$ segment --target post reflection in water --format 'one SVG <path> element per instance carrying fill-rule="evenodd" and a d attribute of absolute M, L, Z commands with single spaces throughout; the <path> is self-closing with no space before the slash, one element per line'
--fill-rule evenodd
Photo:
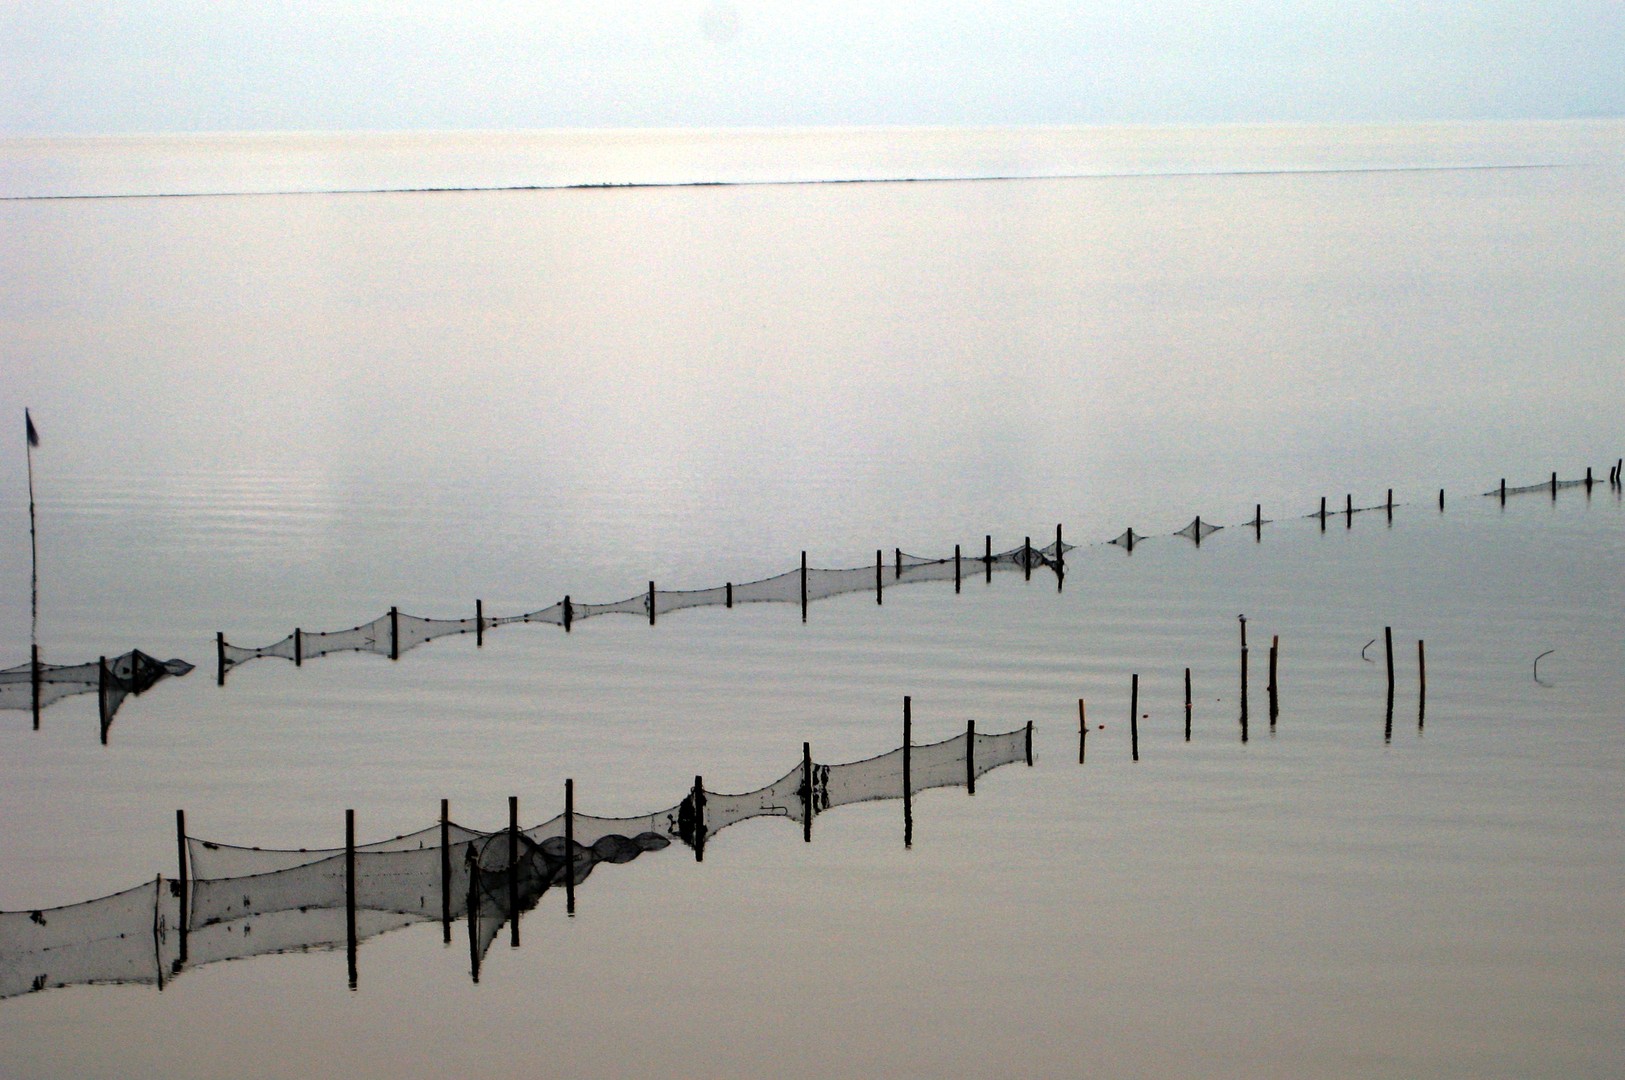
<path fill-rule="evenodd" d="M 449 942 L 452 922 L 467 919 L 471 979 L 478 980 L 487 952 L 505 925 L 518 945 L 518 921 L 551 889 L 562 885 L 572 895 L 600 864 L 623 864 L 679 841 L 699 855 L 720 832 L 751 817 L 779 817 L 800 823 L 808 840 L 817 814 L 852 803 L 904 798 L 912 831 L 912 795 L 936 787 L 968 787 L 975 778 L 1004 765 L 1031 760 L 1032 725 L 989 735 L 970 730 L 936 744 L 902 747 L 876 757 L 844 764 L 817 764 L 807 751 L 789 772 L 762 788 L 741 795 L 708 791 L 698 784 L 675 806 L 634 817 L 604 817 L 575 813 L 572 782 L 564 813 L 531 828 L 480 832 L 444 819 L 422 830 L 374 843 L 355 845 L 348 812 L 346 848 L 284 850 L 228 845 L 185 834 L 184 816 L 177 815 L 185 861 L 176 879 L 162 877 L 109 896 L 60 908 L 0 913 L 0 999 L 71 985 L 140 983 L 158 986 L 192 968 L 248 956 L 345 948 L 352 987 L 359 985 L 358 944 L 388 931 L 439 919 Z"/>

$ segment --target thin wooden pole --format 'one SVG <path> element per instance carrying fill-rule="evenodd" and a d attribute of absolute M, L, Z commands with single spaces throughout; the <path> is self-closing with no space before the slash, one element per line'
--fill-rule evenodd
<path fill-rule="evenodd" d="M 650 581 L 648 587 L 648 605 L 649 622 L 651 626 L 654 626 L 656 621 L 656 591 L 654 582 Z"/>
<path fill-rule="evenodd" d="M 184 809 L 176 809 L 176 826 L 178 869 L 179 928 L 183 939 L 189 925 L 190 907 L 190 891 L 188 849 Z"/>
<path fill-rule="evenodd" d="M 110 674 L 108 669 L 106 657 L 102 655 L 98 662 L 98 704 L 102 743 L 107 743 L 107 733 L 110 720 L 109 711 Z"/>
<path fill-rule="evenodd" d="M 877 548 L 876 555 L 876 573 L 875 577 L 876 589 L 876 597 L 877 605 L 883 603 L 883 551 Z"/>
<path fill-rule="evenodd" d="M 1419 701 L 1418 724 L 1419 730 L 1422 729 L 1425 717 L 1426 685 L 1425 642 L 1419 638 L 1417 645 L 1419 678 Z"/>
<path fill-rule="evenodd" d="M 1506 482 L 1505 478 L 1503 477 L 1500 482 L 1500 497 L 1499 501 L 1504 508 L 1507 495 Z"/>
<path fill-rule="evenodd" d="M 1588 493 L 1590 492 L 1593 486 L 1593 475 L 1591 466 L 1587 466 L 1585 478 L 1585 486 Z"/>
<path fill-rule="evenodd" d="M 441 892 L 441 917 L 443 933 L 443 942 L 447 944 L 451 943 L 451 862 L 449 828 L 449 799 L 442 798 L 440 802 Z"/>
<path fill-rule="evenodd" d="M 800 589 L 801 611 L 803 623 L 807 622 L 808 614 L 808 573 L 807 552 L 802 549 L 800 559 Z"/>
<path fill-rule="evenodd" d="M 900 548 L 894 548 L 895 568 L 894 580 L 900 580 L 902 569 L 902 554 Z"/>
<path fill-rule="evenodd" d="M 1187 666 L 1184 670 L 1185 702 L 1185 741 L 1189 742 L 1191 738 L 1192 703 L 1191 669 Z"/>
<path fill-rule="evenodd" d="M 1352 495 L 1351 493 L 1346 496 L 1346 508 L 1345 512 L 1346 518 L 1346 527 L 1352 529 L 1352 515 L 1353 511 L 1352 500 Z"/>
<path fill-rule="evenodd" d="M 1320 502 L 1320 508 L 1318 516 L 1320 520 L 1321 531 L 1325 532 L 1326 528 L 1327 512 L 1327 498 L 1322 496 Z"/>
<path fill-rule="evenodd" d="M 702 776 L 696 774 L 691 794 L 692 803 L 694 810 L 694 848 L 697 862 L 702 862 L 706 837 L 706 829 L 704 809 L 706 800 L 704 792 Z"/>
<path fill-rule="evenodd" d="M 1193 538 L 1197 547 L 1199 547 L 1202 539 L 1202 533 L 1201 520 L 1199 514 L 1194 520 L 1194 534 Z"/>
<path fill-rule="evenodd" d="M 562 608 L 563 610 L 563 628 L 567 633 L 571 632 L 573 617 L 573 607 L 570 596 L 566 595 L 563 600 Z"/>
<path fill-rule="evenodd" d="M 1555 501 L 1557 494 L 1557 486 L 1558 482 L 1557 477 L 1557 473 L 1554 471 L 1551 475 L 1551 498 Z"/>
<path fill-rule="evenodd" d="M 217 686 L 224 686 L 226 667 L 224 633 L 217 631 L 216 639 L 217 655 Z"/>
<path fill-rule="evenodd" d="M 399 616 L 397 607 L 392 606 L 389 613 L 390 627 L 390 660 L 399 660 Z"/>
<path fill-rule="evenodd" d="M 903 793 L 905 828 L 905 847 L 911 847 L 913 827 L 912 806 L 911 749 L 912 722 L 911 717 L 911 697 L 905 695 L 904 702 L 902 755 L 903 770 Z"/>
<path fill-rule="evenodd" d="M 727 582 L 725 592 L 725 606 L 730 610 L 733 605 L 733 582 Z"/>
<path fill-rule="evenodd" d="M 485 629 L 485 620 L 483 612 L 483 599 L 476 598 L 476 613 L 475 617 L 476 625 L 476 643 L 477 647 L 483 647 L 483 637 Z"/>
<path fill-rule="evenodd" d="M 1055 561 L 1058 574 L 1064 566 L 1064 547 L 1062 535 L 1062 524 L 1058 522 L 1056 527 L 1055 556 Z"/>
<path fill-rule="evenodd" d="M 41 700 L 41 666 L 39 654 L 39 648 L 37 644 L 31 644 L 31 659 L 30 663 L 31 677 L 31 694 L 33 730 L 40 730 Z"/>
<path fill-rule="evenodd" d="M 574 836 L 574 798 L 573 779 L 567 778 L 565 782 L 565 853 L 567 861 L 567 869 L 565 877 L 567 915 L 573 917 L 575 913 L 576 846 Z"/>
<path fill-rule="evenodd" d="M 810 843 L 812 836 L 812 821 L 815 813 L 814 806 L 812 762 L 810 751 L 810 742 L 803 741 L 803 750 L 802 779 L 801 791 L 804 818 L 803 822 L 804 842 Z"/>
<path fill-rule="evenodd" d="M 1024 537 L 1023 554 L 1024 579 L 1030 581 L 1032 561 L 1031 556 L 1031 541 L 1030 536 Z"/>
<path fill-rule="evenodd" d="M 1084 764 L 1086 755 L 1086 742 L 1088 731 L 1086 712 L 1085 699 L 1079 697 L 1078 704 L 1080 732 L 1079 751 L 1079 765 Z"/>
<path fill-rule="evenodd" d="M 993 562 L 991 544 L 991 534 L 985 536 L 985 551 L 984 562 L 986 574 L 986 583 L 991 585 L 992 575 L 992 566 Z"/>
<path fill-rule="evenodd" d="M 1249 703 L 1248 694 L 1249 650 L 1245 647 L 1240 650 L 1240 714 L 1241 736 L 1242 742 L 1247 742 L 1248 736 Z"/>
<path fill-rule="evenodd" d="M 975 742 L 975 723 L 973 719 L 967 721 L 965 758 L 966 764 L 966 782 L 969 795 L 975 796 L 975 780 L 976 776 L 974 756 Z"/>
<path fill-rule="evenodd" d="M 1272 638 L 1269 656 L 1269 677 L 1268 682 L 1269 704 L 1269 717 L 1271 728 L 1275 726 L 1278 714 L 1277 668 L 1279 645 L 1279 636 L 1275 634 Z"/>
<path fill-rule="evenodd" d="M 520 944 L 520 927 L 518 889 L 518 837 L 519 833 L 518 816 L 518 796 L 510 796 L 508 800 L 509 812 L 509 823 L 507 832 L 508 848 L 507 875 L 508 913 L 510 925 L 510 947 L 517 948 Z"/>
<path fill-rule="evenodd" d="M 294 661 L 297 667 L 302 666 L 302 633 L 301 629 L 296 627 L 293 635 L 294 641 Z"/>
<path fill-rule="evenodd" d="M 1033 721 L 1029 720 L 1026 725 L 1025 736 L 1025 746 L 1024 744 L 1026 765 L 1031 768 L 1034 764 L 1033 743 Z"/>
<path fill-rule="evenodd" d="M 1388 691 L 1391 697 L 1394 690 L 1394 661 L 1392 635 L 1392 626 L 1386 626 L 1385 631 L 1386 662 L 1388 685 Z"/>
<path fill-rule="evenodd" d="M 1443 512 L 1445 508 L 1445 492 L 1443 488 L 1440 488 L 1438 495 L 1438 505 L 1440 512 Z"/>
<path fill-rule="evenodd" d="M 1132 760 L 1137 762 L 1139 758 L 1138 749 L 1138 731 L 1137 727 L 1138 715 L 1137 701 L 1138 697 L 1138 674 L 1134 673 L 1131 678 L 1131 708 L 1130 712 L 1131 730 L 1131 744 Z"/>
<path fill-rule="evenodd" d="M 348 972 L 350 990 L 356 990 L 358 981 L 357 956 L 356 875 L 355 810 L 347 809 L 345 813 L 345 839 L 346 917 Z"/>
<path fill-rule="evenodd" d="M 961 546 L 956 543 L 955 548 L 954 564 L 955 568 L 955 589 L 957 595 L 961 592 Z"/>
<path fill-rule="evenodd" d="M 1393 498 L 1392 489 L 1388 488 L 1385 507 L 1386 511 L 1386 517 L 1388 524 L 1392 525 L 1393 503 Z"/>
<path fill-rule="evenodd" d="M 1261 542 L 1261 528 L 1262 524 L 1261 509 L 1261 504 L 1255 504 L 1255 518 L 1254 522 L 1255 528 L 1255 542 Z"/>

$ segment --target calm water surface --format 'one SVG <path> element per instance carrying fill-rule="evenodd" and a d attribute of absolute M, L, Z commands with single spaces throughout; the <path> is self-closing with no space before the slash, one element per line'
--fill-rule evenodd
<path fill-rule="evenodd" d="M 184 190 L 580 182 L 801 175 L 1030 175 L 1002 182 L 306 195 L 0 202 L 4 400 L 39 424 L 40 644 L 49 663 L 139 649 L 201 666 L 126 703 L 102 747 L 93 694 L 0 723 L 0 910 L 66 905 L 174 872 L 174 809 L 200 837 L 267 846 L 334 845 L 351 807 L 368 839 L 430 824 L 443 796 L 467 825 L 500 828 L 515 793 L 528 823 L 555 814 L 568 776 L 587 811 L 630 815 L 673 804 L 699 772 L 713 790 L 747 790 L 784 774 L 809 740 L 819 761 L 852 761 L 898 745 L 903 695 L 912 695 L 917 741 L 1036 724 L 1038 760 L 917 799 L 911 850 L 896 801 L 821 815 L 809 846 L 787 822 L 750 821 L 717 837 L 700 864 L 680 847 L 594 872 L 572 920 L 551 893 L 470 981 L 467 949 L 420 925 L 364 942 L 352 993 L 343 949 L 197 967 L 165 986 L 73 987 L 0 1001 L 0 1071 L 9 1076 L 421 1076 L 510 1069 L 516 1057 L 567 1075 L 1609 1076 L 1625 1067 L 1617 1011 L 1625 986 L 1623 503 L 1610 487 L 1486 500 L 1489 487 L 1606 472 L 1622 451 L 1625 225 L 1620 125 L 853 135 L 786 152 L 789 136 L 474 140 L 460 157 L 441 143 L 120 145 L 5 143 L 8 194 Z M 820 601 L 678 612 L 649 625 L 620 616 L 435 641 L 393 662 L 369 654 L 248 663 L 214 686 L 213 634 L 246 646 L 367 621 L 388 608 L 448 618 L 497 613 L 758 578 L 796 566 L 865 566 L 879 547 L 935 556 L 1051 540 L 1056 521 L 1075 544 L 1062 590 L 1049 570 Z M 6 665 L 28 659 L 27 486 L 20 446 L 0 464 L 0 624 Z M 1258 503 L 1274 524 L 1191 542 L 1168 535 L 1196 516 L 1235 527 Z M 1282 717 L 1272 733 L 1263 704 L 1266 645 L 1282 639 Z M 1237 614 L 1252 642 L 1249 741 L 1240 741 Z M 1553 168 L 1310 173 L 1277 170 L 1465 164 Z M 1390 739 L 1381 636 L 1388 625 L 1399 648 Z M 1393 487 L 1397 508 L 1318 523 L 1312 509 L 1381 503 Z M 1141 762 L 1128 760 L 1128 693 L 1140 674 Z M 1418 725 L 1417 638 L 1427 640 L 1426 726 Z M 1131 554 L 1103 543 L 1130 525 L 1154 537 Z M 1193 739 L 1183 741 L 1183 668 L 1194 673 Z M 1097 726 L 1077 764 L 1077 699 Z"/>

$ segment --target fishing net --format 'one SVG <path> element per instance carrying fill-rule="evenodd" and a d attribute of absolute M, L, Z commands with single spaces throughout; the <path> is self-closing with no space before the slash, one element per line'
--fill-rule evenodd
<path fill-rule="evenodd" d="M 1223 526 L 1214 525 L 1204 521 L 1199 517 L 1195 517 L 1189 525 L 1177 531 L 1174 535 L 1190 539 L 1199 544 L 1204 539 L 1213 533 L 1221 530 Z"/>
<path fill-rule="evenodd" d="M 754 581 L 690 590 L 648 589 L 621 600 L 606 603 L 560 602 L 516 615 L 451 619 L 427 618 L 393 611 L 346 630 L 316 632 L 297 630 L 277 642 L 257 647 L 243 647 L 219 640 L 221 673 L 252 659 L 275 657 L 297 662 L 339 652 L 359 652 L 394 657 L 440 637 L 474 634 L 522 622 L 569 626 L 584 619 L 620 613 L 650 619 L 684 609 L 754 603 L 806 604 L 846 594 L 871 592 L 882 598 L 887 587 L 928 582 L 960 582 L 978 572 L 990 576 L 995 571 L 1051 569 L 1063 574 L 1065 555 L 1076 547 L 1056 541 L 1044 546 L 1023 546 L 972 556 L 924 557 L 895 550 L 890 558 L 882 555 L 874 565 L 841 569 L 812 568 L 791 570 Z"/>
<path fill-rule="evenodd" d="M 104 734 L 127 697 L 141 694 L 166 677 L 181 677 L 193 670 L 193 665 L 177 658 L 162 662 L 137 649 L 118 656 L 69 665 L 37 664 L 27 663 L 0 671 L 0 708 L 24 710 L 41 709 L 68 697 L 93 692 L 100 693 L 100 715 Z"/>
<path fill-rule="evenodd" d="M 1502 486 L 1483 493 L 1487 497 L 1503 497 L 1539 493 L 1555 495 L 1557 491 L 1583 487 L 1590 488 L 1593 484 L 1591 478 L 1571 480 L 1560 480 L 1554 475 L 1550 480 L 1536 484 L 1508 487 Z"/>
<path fill-rule="evenodd" d="M 190 871 L 184 912 L 180 908 L 181 882 L 165 878 L 86 903 L 34 912 L 0 912 L 0 997 L 83 983 L 157 982 L 193 966 L 254 955 L 333 949 L 418 922 L 468 919 L 473 971 L 502 926 L 554 887 L 581 885 L 599 864 L 623 864 L 678 841 L 697 848 L 735 824 L 764 815 L 807 824 L 807 816 L 847 804 L 903 797 L 904 749 L 841 765 L 803 762 L 762 788 L 740 794 L 693 789 L 673 807 L 632 817 L 561 814 L 526 830 L 481 832 L 449 822 L 431 827 L 354 847 L 352 860 L 345 848 L 267 849 L 186 838 Z M 969 733 L 908 749 L 908 788 L 913 795 L 936 787 L 961 786 L 1002 765 L 1030 759 L 1030 728 L 997 734 Z"/>

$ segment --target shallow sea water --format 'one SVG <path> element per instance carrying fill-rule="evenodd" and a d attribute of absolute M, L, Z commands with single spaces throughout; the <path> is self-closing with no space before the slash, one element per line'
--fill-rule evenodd
<path fill-rule="evenodd" d="M 1616 1004 L 1625 993 L 1623 502 L 1611 487 L 1485 499 L 1493 485 L 1606 474 L 1620 453 L 1625 239 L 1619 125 L 1384 130 L 1024 136 L 1042 171 L 1079 171 L 1080 146 L 1139 173 L 1218 172 L 1338 165 L 1558 164 L 1517 170 L 1105 176 L 953 183 L 1 202 L 6 398 L 39 424 L 40 642 L 49 663 L 138 649 L 200 666 L 125 703 L 102 747 L 93 694 L 0 724 L 0 910 L 71 904 L 174 872 L 173 810 L 206 838 L 267 846 L 334 845 L 354 807 L 364 840 L 430 825 L 444 796 L 459 822 L 495 830 L 518 794 L 526 823 L 557 813 L 568 776 L 584 811 L 630 815 L 673 804 L 700 773 L 711 790 L 749 790 L 785 773 L 808 740 L 818 761 L 851 761 L 895 748 L 909 694 L 916 742 L 1035 724 L 1036 761 L 916 798 L 910 849 L 897 800 L 844 807 L 817 818 L 811 845 L 786 821 L 750 820 L 713 838 L 701 863 L 680 846 L 593 872 L 571 918 L 551 892 L 470 979 L 467 941 L 423 924 L 364 941 L 352 992 L 343 948 L 196 967 L 166 985 L 57 988 L 0 1002 L 0 1058 L 7 1076 L 421 1076 L 544 1068 L 567 1075 L 1606 1076 L 1622 1068 Z M 246 646 L 402 611 L 444 617 L 490 614 L 764 577 L 796 566 L 866 566 L 877 548 L 937 556 L 1050 541 L 1057 521 L 1074 544 L 1062 589 L 1050 570 L 850 594 L 797 610 L 773 604 L 529 627 L 435 641 L 403 655 L 250 661 L 214 686 L 213 633 Z M 27 487 L 20 453 L 0 464 L 0 605 L 8 665 L 28 658 Z M 1238 613 L 1251 642 L 1248 741 L 1240 740 Z M 1268 724 L 1265 657 L 1281 638 L 1281 717 Z M 1395 511 L 1306 519 L 1320 503 L 1380 504 L 1393 487 Z M 940 164 L 943 146 L 894 133 L 887 152 Z M 1397 687 L 1389 738 L 1382 629 L 1396 637 Z M 1140 762 L 1129 760 L 1128 685 L 1140 674 Z M 1229 527 L 1196 545 L 1170 534 L 1196 515 Z M 1426 724 L 1418 724 L 1417 638 L 1427 640 Z M 1153 536 L 1131 554 L 1104 543 L 1131 524 Z M 1194 675 L 1193 738 L 1183 741 L 1183 668 Z M 362 145 L 334 170 L 383 169 Z M 1077 699 L 1094 727 L 1078 765 Z"/>

